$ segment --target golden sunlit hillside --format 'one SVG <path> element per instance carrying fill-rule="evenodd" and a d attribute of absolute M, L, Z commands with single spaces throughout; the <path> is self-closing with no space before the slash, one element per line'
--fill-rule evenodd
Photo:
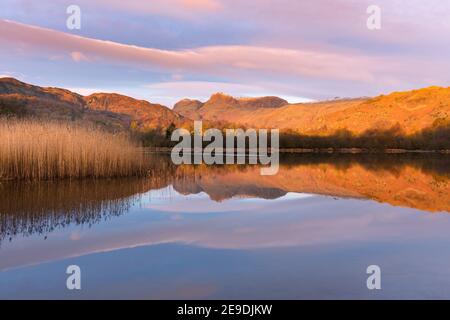
<path fill-rule="evenodd" d="M 360 134 L 369 130 L 388 130 L 397 126 L 406 134 L 411 134 L 449 121 L 450 107 L 450 88 L 431 87 L 418 90 L 394 93 L 373 98 L 349 99 L 311 103 L 271 105 L 252 107 L 243 106 L 234 102 L 238 100 L 226 96 L 214 95 L 210 100 L 198 107 L 194 112 L 187 102 L 180 103 L 175 110 L 184 115 L 193 119 L 224 121 L 249 127 L 264 128 L 278 128 L 282 130 L 292 130 L 297 133 L 311 135 L 333 135 L 337 130 L 344 129 L 354 134 Z M 183 104 L 189 106 L 183 108 Z"/>
<path fill-rule="evenodd" d="M 446 150 L 450 149 L 450 88 L 434 87 L 404 92 L 397 92 L 372 98 L 343 99 L 311 103 L 290 104 L 279 97 L 237 98 L 221 93 L 214 94 L 206 103 L 196 100 L 184 99 L 177 103 L 172 110 L 162 105 L 113 93 L 99 93 L 84 97 L 68 90 L 55 88 L 44 88 L 30 85 L 11 78 L 1 78 L 0 83 L 0 116 L 20 118 L 37 118 L 43 121 L 54 120 L 86 124 L 104 129 L 111 132 L 126 132 L 131 133 L 141 140 L 145 146 L 168 147 L 175 145 L 170 140 L 171 133 L 177 128 L 192 129 L 194 120 L 203 120 L 204 127 L 224 129 L 229 127 L 280 129 L 281 134 L 280 147 L 289 149 L 300 148 L 365 148 L 374 150 L 395 149 Z"/>

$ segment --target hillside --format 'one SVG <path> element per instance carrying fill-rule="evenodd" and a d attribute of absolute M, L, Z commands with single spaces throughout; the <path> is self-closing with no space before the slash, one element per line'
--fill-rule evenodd
<path fill-rule="evenodd" d="M 175 105 L 173 110 L 186 117 L 195 120 L 225 121 L 228 122 L 239 123 L 239 120 L 242 115 L 252 115 L 257 109 L 270 110 L 282 107 L 288 104 L 286 100 L 276 97 L 242 98 L 237 98 L 221 93 L 216 93 L 205 103 L 195 100 L 184 99 L 176 104 Z"/>
<path fill-rule="evenodd" d="M 192 119 L 219 120 L 242 125 L 249 127 L 290 129 L 302 134 L 313 135 L 331 135 L 340 129 L 345 129 L 355 134 L 359 134 L 369 130 L 388 130 L 395 126 L 399 126 L 404 133 L 409 134 L 431 127 L 436 123 L 448 123 L 450 113 L 450 88 L 432 87 L 423 89 L 405 92 L 398 92 L 373 98 L 350 99 L 312 103 L 291 104 L 283 103 L 272 103 L 275 98 L 266 98 L 254 99 L 250 107 L 240 102 L 241 100 L 220 94 L 213 95 L 210 100 L 203 104 L 186 100 L 180 102 L 174 107 L 179 113 Z"/>
<path fill-rule="evenodd" d="M 84 97 L 71 91 L 57 88 L 45 88 L 24 83 L 12 78 L 0 78 L 0 115 L 8 116 L 29 117 L 55 120 L 62 121 L 78 121 L 104 127 L 109 130 L 123 130 L 129 127 L 131 121 L 130 117 L 109 112 L 101 112 L 89 109 L 84 101 Z"/>
<path fill-rule="evenodd" d="M 87 107 L 92 110 L 105 111 L 126 115 L 130 117 L 132 121 L 132 127 L 141 131 L 151 130 L 157 128 L 166 128 L 173 124 L 178 127 L 182 126 L 186 121 L 186 119 L 163 105 L 157 104 L 153 104 L 144 100 L 138 100 L 130 97 L 117 94 L 97 93 L 84 97 Z"/>
<path fill-rule="evenodd" d="M 0 78 L 0 115 L 39 118 L 50 120 L 71 121 L 77 121 L 103 127 L 109 130 L 127 130 L 131 128 L 141 131 L 159 128 L 165 129 L 172 123 L 178 126 L 183 124 L 184 118 L 166 107 L 158 104 L 152 104 L 146 101 L 138 100 L 123 95 L 98 93 L 85 97 L 65 89 L 55 88 L 45 88 L 24 83 L 12 78 Z"/>
<path fill-rule="evenodd" d="M 373 98 L 337 100 L 312 103 L 290 104 L 286 101 L 277 97 L 237 98 L 221 93 L 214 94 L 207 102 L 185 99 L 177 103 L 172 110 L 164 106 L 114 93 L 96 93 L 86 97 L 65 89 L 55 88 L 45 88 L 24 83 L 12 78 L 0 78 L 0 116 L 34 117 L 53 120 L 74 121 L 102 126 L 109 130 L 133 130 L 145 134 L 143 138 L 149 146 L 170 146 L 167 133 L 178 127 L 192 128 L 193 120 L 204 120 L 204 127 L 228 127 L 279 128 L 282 132 L 281 145 L 288 148 L 307 147 L 359 147 L 382 148 L 431 149 L 448 149 L 450 129 L 450 88 L 432 87 L 406 92 L 398 92 Z"/>

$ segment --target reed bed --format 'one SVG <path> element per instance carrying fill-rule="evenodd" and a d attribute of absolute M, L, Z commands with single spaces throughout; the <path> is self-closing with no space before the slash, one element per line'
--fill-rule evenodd
<path fill-rule="evenodd" d="M 63 123 L 43 122 L 36 120 L 0 120 L 0 180 L 44 180 L 67 179 L 96 178 L 109 178 L 133 176 L 140 176 L 145 174 L 144 163 L 144 156 L 137 146 L 124 134 L 112 134 L 93 127 L 88 128 L 80 125 Z"/>

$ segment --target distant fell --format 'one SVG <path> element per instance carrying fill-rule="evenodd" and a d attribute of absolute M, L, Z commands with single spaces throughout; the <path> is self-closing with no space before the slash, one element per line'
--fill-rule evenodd
<path fill-rule="evenodd" d="M 442 141 L 447 139 L 447 130 L 450 126 L 450 88 L 438 87 L 431 87 L 410 91 L 398 92 L 371 98 L 344 99 L 309 103 L 290 104 L 285 100 L 277 97 L 237 98 L 221 93 L 214 94 L 205 102 L 187 99 L 179 101 L 172 110 L 162 105 L 114 93 L 96 93 L 85 97 L 65 89 L 31 85 L 12 78 L 0 78 L 0 116 L 32 117 L 51 120 L 76 121 L 104 127 L 109 130 L 130 130 L 147 134 L 151 143 L 167 145 L 172 131 L 181 127 L 192 129 L 193 120 L 204 120 L 204 126 L 222 128 L 230 125 L 234 127 L 279 129 L 283 133 L 287 134 L 290 140 L 298 140 L 293 145 L 298 146 L 305 145 L 314 146 L 314 140 L 310 143 L 297 143 L 300 137 L 338 137 L 341 145 L 353 145 L 342 140 L 357 136 L 365 136 L 361 141 L 378 140 L 376 133 L 400 137 L 409 137 L 418 133 L 421 134 L 419 148 L 427 148 L 427 141 L 437 141 L 436 145 L 443 145 Z M 389 143 L 384 146 L 389 147 L 405 143 Z M 158 142 L 151 136 L 147 133 L 158 135 Z"/>
<path fill-rule="evenodd" d="M 164 130 L 171 125 L 180 126 L 188 120 L 165 106 L 113 93 L 97 93 L 86 97 L 65 89 L 37 86 L 25 83 L 13 78 L 0 78 L 0 116 L 30 117 L 58 121 L 76 121 L 102 127 L 109 130 L 127 130 L 131 129 L 142 131 L 159 129 Z"/>
<path fill-rule="evenodd" d="M 270 96 L 266 97 L 246 98 L 237 98 L 221 93 L 216 93 L 211 96 L 209 100 L 204 103 L 197 100 L 192 100 L 186 99 L 182 100 L 175 105 L 173 110 L 186 117 L 195 120 L 226 121 L 228 121 L 231 114 L 235 112 L 251 112 L 257 109 L 272 109 L 281 107 L 288 104 L 286 100 L 276 97 Z"/>
<path fill-rule="evenodd" d="M 260 128 L 277 128 L 281 130 L 289 130 L 300 134 L 324 136 L 334 134 L 340 130 L 346 130 L 354 134 L 360 134 L 371 130 L 386 131 L 394 127 L 406 134 L 411 134 L 438 124 L 450 123 L 450 88 L 436 87 L 430 87 L 417 90 L 402 92 L 397 92 L 372 98 L 346 99 L 310 103 L 288 104 L 285 100 L 274 97 L 236 99 L 222 94 L 215 94 L 205 103 L 189 100 L 183 100 L 176 104 L 174 110 L 191 119 L 196 120 L 222 121 L 247 127 Z"/>

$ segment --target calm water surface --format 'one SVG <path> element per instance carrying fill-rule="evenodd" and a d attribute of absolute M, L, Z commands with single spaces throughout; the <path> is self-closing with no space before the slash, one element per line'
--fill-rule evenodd
<path fill-rule="evenodd" d="M 0 298 L 54 298 L 67 299 L 90 298 L 187 299 L 308 299 L 450 298 L 450 156 L 409 156 L 395 155 L 377 156 L 314 156 L 300 155 L 284 158 L 277 176 L 260 176 L 258 166 L 173 166 L 167 157 L 152 155 L 149 160 L 154 164 L 154 177 L 147 179 L 46 183 L 0 183 Z M 366 286 L 366 267 L 375 264 L 382 268 L 382 291 L 369 291 Z M 82 291 L 66 290 L 66 267 L 74 264 L 80 266 L 82 274 Z"/>

